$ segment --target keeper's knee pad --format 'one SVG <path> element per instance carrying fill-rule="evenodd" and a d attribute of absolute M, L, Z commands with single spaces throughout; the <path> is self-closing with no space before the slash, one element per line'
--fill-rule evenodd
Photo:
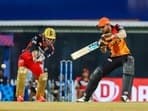
<path fill-rule="evenodd" d="M 17 74 L 18 72 L 17 77 L 16 90 L 16 97 L 21 96 L 23 97 L 24 95 L 25 86 L 27 73 L 28 71 L 29 70 L 24 67 L 20 67 L 19 66 L 18 70 Z"/>
<path fill-rule="evenodd" d="M 48 77 L 48 73 L 44 73 L 40 75 L 38 81 L 37 88 L 36 97 L 39 98 L 40 96 L 44 96 L 46 86 Z"/>

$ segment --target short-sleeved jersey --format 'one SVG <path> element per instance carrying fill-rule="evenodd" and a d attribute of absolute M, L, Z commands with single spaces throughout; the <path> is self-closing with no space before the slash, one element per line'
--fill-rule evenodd
<path fill-rule="evenodd" d="M 116 38 L 111 41 L 107 41 L 108 43 L 107 47 L 110 52 L 111 55 L 109 56 L 114 57 L 116 57 L 124 55 L 130 54 L 130 51 L 128 47 L 124 38 Z M 112 30 L 112 32 L 111 30 L 112 34 L 116 34 L 117 33 L 121 30 L 124 30 L 124 28 L 120 26 L 118 24 L 114 26 L 111 26 Z"/>

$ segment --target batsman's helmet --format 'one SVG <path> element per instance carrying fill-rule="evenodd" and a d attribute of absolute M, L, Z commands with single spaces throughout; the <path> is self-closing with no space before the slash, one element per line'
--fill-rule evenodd
<path fill-rule="evenodd" d="M 45 29 L 42 34 L 43 34 L 45 38 L 52 39 L 56 39 L 56 34 L 55 30 L 56 29 L 50 28 L 49 27 Z"/>
<path fill-rule="evenodd" d="M 101 17 L 103 18 L 100 18 L 98 22 L 97 27 L 103 27 L 108 24 L 110 24 L 110 19 L 106 17 Z"/>

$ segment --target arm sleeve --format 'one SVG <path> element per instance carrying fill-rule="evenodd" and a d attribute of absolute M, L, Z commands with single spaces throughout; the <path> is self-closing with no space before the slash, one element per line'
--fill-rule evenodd
<path fill-rule="evenodd" d="M 37 50 L 39 45 L 40 39 L 38 36 L 35 36 L 31 39 L 30 44 L 31 44 L 29 48 L 31 51 L 36 50 Z"/>
<path fill-rule="evenodd" d="M 46 51 L 45 52 L 44 54 L 46 58 L 48 58 L 52 55 L 54 54 L 55 49 L 53 45 L 53 44 L 47 48 L 50 48 Z"/>
<path fill-rule="evenodd" d="M 23 51 L 25 50 L 29 50 L 32 51 L 37 49 L 38 39 L 37 35 L 36 37 L 35 35 L 30 41 L 27 46 Z"/>
<path fill-rule="evenodd" d="M 126 38 L 127 36 L 126 32 L 123 26 L 117 25 L 116 26 L 116 27 L 118 31 L 119 32 L 115 35 L 119 38 Z"/>
<path fill-rule="evenodd" d="M 45 58 L 49 58 L 50 56 L 54 54 L 54 47 L 52 43 L 50 46 L 49 45 L 47 49 L 48 50 L 44 49 L 42 42 L 42 37 L 40 37 L 39 35 L 32 38 L 32 49 L 36 49 L 40 51 L 45 57 Z"/>

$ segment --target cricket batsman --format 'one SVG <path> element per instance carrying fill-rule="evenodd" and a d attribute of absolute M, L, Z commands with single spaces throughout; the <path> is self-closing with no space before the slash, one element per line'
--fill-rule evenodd
<path fill-rule="evenodd" d="M 24 93 L 26 78 L 28 69 L 29 70 L 31 70 L 33 75 L 38 82 L 37 84 L 36 99 L 38 101 L 42 102 L 46 100 L 44 96 L 45 86 L 46 88 L 46 83 L 48 78 L 48 74 L 47 71 L 44 71 L 44 62 L 45 58 L 47 58 L 54 54 L 54 43 L 56 39 L 56 34 L 55 29 L 48 27 L 41 33 L 33 37 L 26 48 L 26 49 L 23 50 L 19 57 L 18 63 L 18 67 L 16 89 L 16 93 L 17 101 L 24 101 Z"/>
<path fill-rule="evenodd" d="M 127 36 L 125 29 L 121 26 L 117 24 L 116 25 L 112 25 L 109 18 L 105 17 L 101 17 L 103 18 L 100 18 L 98 23 L 97 26 L 101 31 L 102 33 L 100 41 L 101 41 L 100 45 L 100 49 L 102 53 L 106 53 L 109 52 L 109 57 L 107 58 L 102 66 L 98 66 L 91 75 L 90 80 L 88 84 L 87 88 L 83 97 L 77 100 L 79 102 L 85 102 L 89 101 L 90 98 L 97 87 L 99 82 L 102 78 L 103 77 L 107 75 L 114 70 L 122 66 L 123 70 L 123 74 L 122 91 L 121 99 L 123 102 L 127 102 L 130 100 L 131 90 L 133 82 L 134 72 L 134 58 L 131 54 L 131 52 L 127 45 L 126 41 L 125 40 Z"/>

